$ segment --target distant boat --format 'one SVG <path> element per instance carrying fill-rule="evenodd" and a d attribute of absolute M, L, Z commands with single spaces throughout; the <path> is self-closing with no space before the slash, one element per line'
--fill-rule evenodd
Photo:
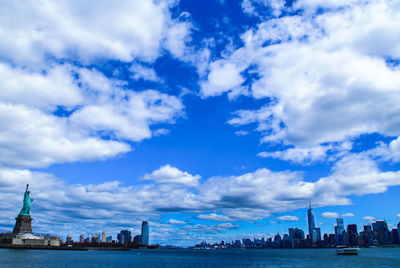
<path fill-rule="evenodd" d="M 359 249 L 360 248 L 355 248 L 341 247 L 337 247 L 336 252 L 339 255 L 358 255 Z"/>

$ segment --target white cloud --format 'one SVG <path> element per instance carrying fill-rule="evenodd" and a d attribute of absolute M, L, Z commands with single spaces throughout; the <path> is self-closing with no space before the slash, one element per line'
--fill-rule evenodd
<path fill-rule="evenodd" d="M 358 158 L 345 160 L 336 165 L 331 175 L 314 182 L 305 181 L 300 173 L 292 172 L 273 172 L 264 168 L 240 176 L 222 177 L 212 177 L 199 184 L 199 175 L 195 176 L 167 165 L 143 177 L 153 180 L 149 183 L 123 186 L 119 181 L 109 181 L 99 184 L 67 184 L 51 174 L 20 169 L 0 168 L 0 211 L 8 223 L 4 225 L 0 224 L 0 228 L 5 231 L 9 225 L 14 225 L 14 218 L 21 206 L 21 201 L 26 182 L 31 185 L 31 195 L 35 200 L 32 207 L 32 216 L 37 220 L 32 224 L 37 232 L 46 231 L 57 233 L 80 233 L 91 228 L 116 230 L 129 227 L 137 227 L 142 219 L 150 219 L 153 223 L 161 214 L 180 213 L 184 212 L 197 214 L 197 218 L 218 221 L 241 221 L 258 220 L 268 217 L 274 213 L 283 213 L 307 206 L 308 200 L 312 199 L 315 206 L 340 205 L 350 204 L 349 196 L 383 192 L 390 186 L 399 184 L 399 174 L 391 172 L 380 172 L 367 160 Z M 184 225 L 183 231 L 220 233 L 239 226 L 229 223 L 224 223 L 210 226 L 204 225 Z M 177 228 L 185 222 L 172 219 L 167 223 Z M 281 220 L 298 220 L 297 217 L 285 215 L 277 218 Z M 156 223 L 157 229 L 169 226 Z M 80 223 L 78 227 L 73 225 L 77 218 Z"/>
<path fill-rule="evenodd" d="M 400 213 L 396 215 L 396 218 L 400 218 Z"/>
<path fill-rule="evenodd" d="M 148 90 L 140 92 L 127 91 L 119 93 L 123 96 L 119 98 L 109 99 L 107 103 L 94 104 L 85 106 L 75 112 L 70 116 L 70 120 L 75 124 L 82 128 L 94 131 L 108 131 L 115 134 L 118 139 L 125 139 L 135 141 L 139 141 L 152 136 L 149 125 L 159 122 L 173 122 L 174 118 L 182 111 L 183 106 L 179 99 L 173 96 L 166 95 L 153 90 Z"/>
<path fill-rule="evenodd" d="M 234 133 L 238 136 L 245 136 L 249 134 L 249 132 L 247 131 L 239 130 L 241 131 L 237 131 Z"/>
<path fill-rule="evenodd" d="M 211 62 L 210 73 L 206 80 L 201 83 L 203 96 L 212 96 L 219 95 L 241 85 L 243 79 L 248 78 L 246 71 L 250 66 L 260 78 L 252 79 L 249 87 L 254 98 L 268 98 L 269 102 L 261 109 L 241 111 L 229 123 L 237 126 L 254 123 L 263 136 L 262 142 L 275 142 L 294 146 L 296 150 L 281 152 L 271 155 L 278 158 L 309 162 L 324 157 L 323 146 L 345 142 L 360 135 L 377 132 L 385 136 L 400 136 L 400 131 L 398 119 L 400 112 L 396 103 L 400 102 L 400 69 L 385 63 L 387 58 L 400 59 L 400 23 L 396 16 L 400 7 L 395 2 L 377 1 L 345 3 L 341 0 L 337 5 L 335 1 L 298 1 L 299 5 L 326 5 L 326 12 L 310 15 L 287 16 L 262 22 L 242 35 L 244 45 L 224 58 Z M 220 77 L 229 77 L 229 84 L 215 84 L 214 74 L 220 74 Z"/>
<path fill-rule="evenodd" d="M 362 218 L 363 220 L 370 221 L 371 222 L 375 220 L 375 217 L 370 216 L 366 216 Z"/>
<path fill-rule="evenodd" d="M 344 217 L 354 217 L 354 214 L 352 213 L 345 213 L 340 216 Z"/>
<path fill-rule="evenodd" d="M 232 218 L 224 215 L 213 213 L 209 213 L 211 214 L 201 214 L 197 216 L 197 218 L 201 219 L 217 221 L 228 221 L 232 220 Z"/>
<path fill-rule="evenodd" d="M 261 13 L 266 13 L 270 16 L 279 16 L 284 8 L 285 4 L 285 0 L 243 0 L 241 4 L 243 11 L 249 15 L 257 16 L 264 15 Z"/>
<path fill-rule="evenodd" d="M 130 68 L 129 69 L 132 74 L 132 78 L 136 80 L 143 79 L 145 80 L 158 82 L 162 80 L 161 79 L 157 77 L 157 75 L 153 68 L 151 68 L 138 64 L 132 64 Z"/>
<path fill-rule="evenodd" d="M 225 61 L 216 61 L 211 64 L 207 82 L 202 83 L 201 88 L 202 86 L 201 92 L 204 97 L 214 96 L 219 95 L 227 91 L 232 91 L 239 87 L 244 81 L 240 74 L 240 70 L 233 64 Z"/>
<path fill-rule="evenodd" d="M 187 224 L 187 222 L 185 221 L 177 220 L 173 219 L 169 219 L 168 222 L 170 224 Z"/>
<path fill-rule="evenodd" d="M 0 163 L 3 166 L 34 167 L 43 167 L 55 163 L 95 160 L 113 157 L 118 154 L 130 151 L 130 146 L 122 142 L 109 140 L 104 140 L 99 137 L 94 137 L 87 134 L 72 127 L 67 119 L 45 114 L 39 110 L 30 108 L 20 105 L 5 104 L 0 102 Z"/>
<path fill-rule="evenodd" d="M 54 68 L 48 70 L 45 74 L 41 74 L 19 69 L 11 66 L 4 63 L 0 62 L 0 81 L 2 81 L 2 88 L 0 92 L 0 101 L 5 103 L 22 104 L 34 107 L 39 107 L 46 110 L 54 110 L 55 106 L 58 105 L 69 107 L 82 103 L 83 99 L 83 95 L 71 75 L 72 70 L 70 66 L 64 65 L 59 65 Z"/>
<path fill-rule="evenodd" d="M 284 215 L 285 216 L 281 216 L 277 217 L 278 220 L 289 221 L 297 221 L 300 219 L 296 216 Z"/>
<path fill-rule="evenodd" d="M 207 234 L 214 233 L 218 233 L 239 227 L 239 225 L 235 225 L 230 223 L 220 223 L 222 224 L 215 225 L 211 225 L 209 226 L 201 224 L 191 225 L 187 225 L 182 228 L 184 228 L 194 232 L 198 232 Z"/>
<path fill-rule="evenodd" d="M 161 54 L 162 43 L 167 42 L 166 49 L 170 49 L 173 54 L 177 56 L 183 47 L 182 43 L 190 32 L 181 30 L 183 25 L 188 25 L 171 18 L 169 9 L 178 2 L 174 1 L 169 3 L 163 1 L 122 1 L 115 3 L 108 1 L 99 2 L 95 5 L 78 1 L 69 2 L 63 1 L 53 2 L 44 0 L 40 2 L 26 1 L 22 4 L 17 1 L 7 2 L 0 11 L 1 20 L 0 31 L 2 36 L 3 44 L 0 50 L 0 56 L 21 65 L 29 65 L 35 68 L 34 64 L 41 64 L 48 55 L 59 59 L 72 58 L 88 63 L 94 59 L 105 58 L 129 62 L 136 58 L 146 61 L 152 61 Z"/>
<path fill-rule="evenodd" d="M 150 174 L 146 174 L 144 177 L 145 180 L 151 180 L 157 183 L 162 184 L 171 184 L 180 185 L 188 187 L 195 187 L 199 185 L 199 179 L 202 177 L 198 175 L 192 175 L 186 172 L 182 172 L 182 171 L 176 168 L 169 165 L 165 165 L 154 171 Z"/>
<path fill-rule="evenodd" d="M 125 82 L 108 78 L 95 69 L 79 68 L 69 65 L 57 65 L 40 73 L 9 66 L 0 62 L 0 79 L 3 85 L 0 95 L 0 116 L 2 120 L 0 134 L 0 145 L 2 149 L 0 155 L 0 165 L 27 167 L 43 167 L 55 163 L 83 161 L 108 158 L 130 151 L 130 146 L 123 141 L 139 141 L 152 137 L 151 125 L 158 123 L 173 123 L 176 118 L 183 114 L 183 105 L 177 97 L 171 96 L 152 90 L 144 90 L 140 92 L 135 92 L 124 88 Z M 104 134 L 111 136 L 111 139 L 102 139 Z M 158 136 L 166 131 L 155 130 Z"/>
<path fill-rule="evenodd" d="M 339 218 L 339 214 L 336 212 L 325 212 L 320 215 L 324 218 Z"/>

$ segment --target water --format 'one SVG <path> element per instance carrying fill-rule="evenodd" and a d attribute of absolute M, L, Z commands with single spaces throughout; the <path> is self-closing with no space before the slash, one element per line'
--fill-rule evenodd
<path fill-rule="evenodd" d="M 289 250 L 285 249 L 247 250 L 191 250 L 187 249 L 177 250 L 142 250 L 120 251 L 75 251 L 41 250 L 22 250 L 0 249 L 0 267 L 161 267 L 165 268 L 170 267 L 342 267 L 400 267 L 400 248 L 375 248 L 371 249 L 361 249 L 358 256 L 340 256 L 335 254 L 335 249 L 299 249 Z"/>

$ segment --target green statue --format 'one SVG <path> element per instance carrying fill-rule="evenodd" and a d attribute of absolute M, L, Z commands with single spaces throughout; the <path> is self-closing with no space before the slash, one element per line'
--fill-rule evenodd
<path fill-rule="evenodd" d="M 20 212 L 19 215 L 23 215 L 30 216 L 31 202 L 34 200 L 29 196 L 30 192 L 31 191 L 28 191 L 29 184 L 27 184 L 25 193 L 24 194 L 23 207 Z"/>

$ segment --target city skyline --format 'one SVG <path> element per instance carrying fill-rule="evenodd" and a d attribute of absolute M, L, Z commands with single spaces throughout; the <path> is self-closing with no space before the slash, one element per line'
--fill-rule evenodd
<path fill-rule="evenodd" d="M 99 1 L 95 6 L 89 2 L 44 0 L 39 3 L 35 1 L 4 1 L 0 7 L 0 82 L 0 233 L 14 227 L 16 212 L 21 206 L 21 198 L 27 183 L 34 201 L 31 213 L 35 232 L 71 236 L 78 241 L 81 234 L 117 234 L 123 229 L 139 235 L 144 220 L 151 226 L 150 243 L 191 246 L 194 241 L 227 241 L 249 236 L 269 237 L 295 226 L 308 233 L 308 209 L 311 201 L 314 216 L 316 236 L 331 233 L 338 217 L 358 226 L 384 219 L 391 230 L 400 221 L 400 121 L 400 6 L 397 1 L 373 0 L 350 1 L 296 0 L 204 0 Z"/>

